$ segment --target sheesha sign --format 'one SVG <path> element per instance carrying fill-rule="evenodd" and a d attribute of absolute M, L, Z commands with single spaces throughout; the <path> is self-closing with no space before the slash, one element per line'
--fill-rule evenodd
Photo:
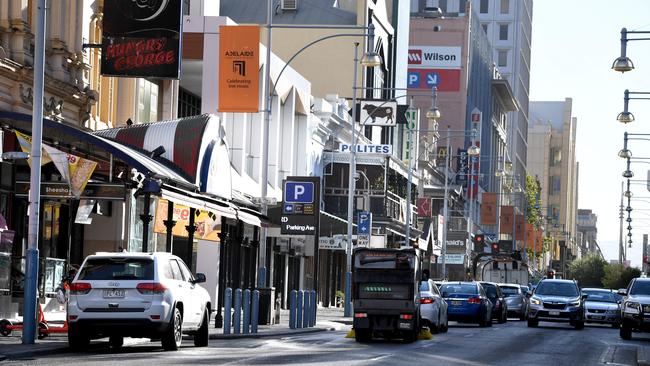
<path fill-rule="evenodd" d="M 102 55 L 101 74 L 109 76 L 179 78 L 180 68 L 181 0 L 112 0 L 105 2 L 103 22 Z"/>

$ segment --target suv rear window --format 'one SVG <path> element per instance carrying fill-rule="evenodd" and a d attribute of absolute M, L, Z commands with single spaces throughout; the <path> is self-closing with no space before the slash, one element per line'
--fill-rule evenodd
<path fill-rule="evenodd" d="M 92 280 L 154 280 L 154 263 L 152 259 L 142 258 L 95 258 L 93 259 L 88 259 L 80 272 L 78 279 L 87 281 Z"/>

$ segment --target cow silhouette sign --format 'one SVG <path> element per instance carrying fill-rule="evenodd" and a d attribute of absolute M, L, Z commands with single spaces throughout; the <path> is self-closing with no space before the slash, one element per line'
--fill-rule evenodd
<path fill-rule="evenodd" d="M 360 122 L 362 125 L 379 126 L 396 126 L 396 119 L 397 103 L 388 101 L 361 101 L 360 105 L 361 109 L 360 114 Z"/>

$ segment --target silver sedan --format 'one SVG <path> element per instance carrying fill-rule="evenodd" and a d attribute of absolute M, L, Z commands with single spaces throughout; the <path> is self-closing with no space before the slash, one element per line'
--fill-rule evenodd
<path fill-rule="evenodd" d="M 621 317 L 620 300 L 619 295 L 607 289 L 586 288 L 582 289 L 582 293 L 587 295 L 587 299 L 585 301 L 585 322 L 592 323 L 598 323 L 611 324 L 615 329 L 621 324 Z"/>

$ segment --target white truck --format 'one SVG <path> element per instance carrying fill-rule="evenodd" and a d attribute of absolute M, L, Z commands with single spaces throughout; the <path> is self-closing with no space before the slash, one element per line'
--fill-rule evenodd
<path fill-rule="evenodd" d="M 519 261 L 510 261 L 504 262 L 498 261 L 500 262 L 490 262 L 486 263 L 482 270 L 479 270 L 481 280 L 484 281 L 499 283 L 508 283 L 524 285 L 528 285 L 530 277 L 529 269 L 527 265 Z"/>

